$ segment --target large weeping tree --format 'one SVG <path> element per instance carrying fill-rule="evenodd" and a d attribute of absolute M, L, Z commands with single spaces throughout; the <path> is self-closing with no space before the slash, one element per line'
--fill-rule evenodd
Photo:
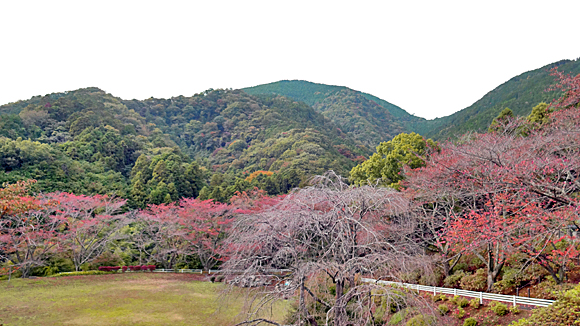
<path fill-rule="evenodd" d="M 402 273 L 428 267 L 427 260 L 412 239 L 415 232 L 415 222 L 409 218 L 407 200 L 399 193 L 391 189 L 371 186 L 354 187 L 346 185 L 341 178 L 332 172 L 314 179 L 313 186 L 292 193 L 270 208 L 251 211 L 238 217 L 227 243 L 229 257 L 222 269 L 245 278 L 270 274 L 270 269 L 287 269 L 291 271 L 282 282 L 286 286 L 266 286 L 261 289 L 265 295 L 257 297 L 262 299 L 248 312 L 245 323 L 264 321 L 257 314 L 264 304 L 281 296 L 296 295 L 298 302 L 295 325 L 366 325 L 375 319 L 379 304 L 386 298 L 401 305 L 406 305 L 409 299 L 403 292 L 386 290 L 376 285 L 360 282 L 359 276 L 396 279 Z"/>

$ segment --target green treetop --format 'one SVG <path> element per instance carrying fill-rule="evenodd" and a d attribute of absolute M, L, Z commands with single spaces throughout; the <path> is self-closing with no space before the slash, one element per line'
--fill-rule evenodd
<path fill-rule="evenodd" d="M 388 142 L 383 142 L 377 147 L 377 151 L 367 160 L 353 168 L 350 173 L 351 180 L 357 184 L 361 184 L 378 182 L 383 185 L 395 188 L 399 188 L 399 182 L 404 178 L 401 174 L 403 166 L 407 165 L 411 168 L 416 168 L 424 166 L 424 157 L 430 148 L 436 148 L 436 143 L 430 139 L 425 139 L 420 135 L 416 133 L 401 133 Z"/>

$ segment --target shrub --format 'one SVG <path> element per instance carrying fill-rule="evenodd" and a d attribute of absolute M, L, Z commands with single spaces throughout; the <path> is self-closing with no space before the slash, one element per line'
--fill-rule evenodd
<path fill-rule="evenodd" d="M 454 313 L 454 317 L 457 317 L 455 318 L 460 319 L 464 317 L 466 313 L 464 309 L 460 307 L 458 307 L 456 311 Z"/>
<path fill-rule="evenodd" d="M 444 286 L 446 287 L 455 288 L 459 287 L 461 279 L 467 275 L 463 270 L 460 270 L 449 276 L 444 279 Z"/>
<path fill-rule="evenodd" d="M 493 285 L 493 289 L 495 292 L 502 293 L 508 292 L 510 290 L 521 284 L 521 277 L 519 274 L 519 269 L 509 268 L 505 268 L 501 280 L 494 283 Z"/>
<path fill-rule="evenodd" d="M 451 272 L 454 273 L 456 273 L 458 271 L 467 271 L 468 269 L 468 264 L 464 262 L 458 262 L 454 267 Z"/>
<path fill-rule="evenodd" d="M 462 308 L 467 307 L 469 304 L 469 300 L 468 300 L 465 298 L 462 297 L 456 300 L 457 307 L 458 306 Z"/>
<path fill-rule="evenodd" d="M 453 297 L 448 300 L 455 305 L 457 304 L 457 301 L 460 297 L 458 295 L 454 295 Z"/>
<path fill-rule="evenodd" d="M 563 284 L 557 285 L 555 281 L 551 277 L 538 284 L 537 288 L 540 292 L 539 297 L 546 299 L 556 299 L 559 293 L 562 293 L 571 289 L 574 285 L 565 283 Z"/>
<path fill-rule="evenodd" d="M 514 314 L 519 314 L 520 312 L 520 310 L 518 306 L 512 306 L 509 308 L 509 312 L 513 313 Z"/>
<path fill-rule="evenodd" d="M 71 276 L 90 275 L 101 275 L 114 273 L 115 272 L 105 271 L 100 271 L 92 270 L 94 271 L 89 271 L 71 272 L 67 272 L 56 274 L 47 277 L 56 277 Z"/>
<path fill-rule="evenodd" d="M 477 324 L 477 320 L 475 318 L 471 317 L 467 318 L 466 318 L 463 324 L 463 326 L 476 326 Z"/>
<path fill-rule="evenodd" d="M 484 269 L 478 269 L 474 274 L 465 276 L 461 279 L 460 284 L 462 289 L 473 291 L 482 291 L 486 288 L 487 284 L 487 277 L 486 273 Z"/>
<path fill-rule="evenodd" d="M 433 324 L 434 321 L 432 316 L 418 315 L 417 315 L 407 321 L 406 326 L 425 326 Z"/>
<path fill-rule="evenodd" d="M 432 301 L 433 299 L 433 302 L 441 301 L 445 301 L 447 300 L 447 296 L 443 294 L 437 294 L 439 295 L 434 295 Z"/>
<path fill-rule="evenodd" d="M 510 325 L 511 326 L 520 326 L 543 325 L 547 326 L 566 325 L 577 325 L 580 314 L 580 285 L 577 285 L 576 287 L 562 294 L 558 294 L 558 300 L 548 307 L 535 309 L 530 317 L 526 319 L 522 319 Z"/>
<path fill-rule="evenodd" d="M 480 307 L 480 300 L 477 298 L 472 298 L 474 299 L 470 300 L 469 304 L 472 308 L 477 309 Z"/>
<path fill-rule="evenodd" d="M 407 316 L 408 312 L 407 309 L 402 309 L 404 310 L 399 311 L 392 315 L 387 324 L 390 325 L 397 325 L 401 323 Z"/>
<path fill-rule="evenodd" d="M 443 315 L 447 314 L 447 313 L 449 310 L 448 306 L 444 304 L 440 304 L 438 307 L 439 314 L 440 313 L 443 317 Z"/>
<path fill-rule="evenodd" d="M 490 305 L 490 309 L 498 316 L 503 316 L 507 314 L 508 313 L 508 309 L 507 305 L 504 304 L 499 302 L 492 302 Z"/>
<path fill-rule="evenodd" d="M 128 266 L 122 266 L 122 271 L 123 273 L 127 271 L 126 270 L 128 269 Z"/>

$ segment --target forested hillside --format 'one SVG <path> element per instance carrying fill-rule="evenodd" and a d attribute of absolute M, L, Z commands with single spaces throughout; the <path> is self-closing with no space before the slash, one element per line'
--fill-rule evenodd
<path fill-rule="evenodd" d="M 359 146 L 331 122 L 306 104 L 278 96 L 251 96 L 239 90 L 211 90 L 189 97 L 182 96 L 169 99 L 121 100 L 95 87 L 68 92 L 39 96 L 0 107 L 1 182 L 13 182 L 32 178 L 39 181 L 34 185 L 38 191 L 63 191 L 88 194 L 100 194 L 113 193 L 129 200 L 134 206 L 178 200 L 183 197 L 204 197 L 225 201 L 235 193 L 257 186 L 273 194 L 287 191 L 313 175 L 332 169 L 345 174 L 372 149 Z"/>
<path fill-rule="evenodd" d="M 356 139 L 375 146 L 381 142 L 391 140 L 395 134 L 415 132 L 436 140 L 440 140 L 472 131 L 483 131 L 504 108 L 510 108 L 516 116 L 524 116 L 529 114 L 534 106 L 541 102 L 550 102 L 562 94 L 556 91 L 545 91 L 555 82 L 549 70 L 554 67 L 558 67 L 560 71 L 574 75 L 580 73 L 580 60 L 563 60 L 522 74 L 511 79 L 485 95 L 471 106 L 446 117 L 429 120 L 414 116 L 394 105 L 373 95 L 352 90 L 346 87 L 326 85 L 297 80 L 283 81 L 246 88 L 244 90 L 251 94 L 278 94 L 302 101 L 312 106 L 334 122 L 344 131 Z M 364 137 L 359 136 L 361 132 L 365 133 Z"/>
<path fill-rule="evenodd" d="M 242 89 L 248 94 L 274 94 L 286 96 L 310 105 L 315 109 L 333 122 L 353 139 L 373 148 L 383 141 L 389 140 L 399 133 L 409 131 L 408 125 L 418 119 L 412 116 L 405 111 L 394 105 L 379 99 L 371 95 L 352 90 L 346 87 L 320 84 L 297 80 L 287 80 Z"/>
<path fill-rule="evenodd" d="M 576 75 L 580 72 L 580 60 L 564 60 L 530 71 L 526 72 L 511 79 L 488 93 L 472 105 L 449 116 L 427 121 L 417 126 L 426 136 L 436 139 L 444 139 L 449 137 L 463 134 L 469 131 L 482 131 L 486 130 L 494 118 L 498 116 L 503 109 L 508 108 L 512 110 L 516 116 L 525 116 L 531 113 L 533 107 L 542 102 L 548 103 L 562 95 L 557 91 L 547 91 L 550 86 L 555 83 L 554 77 L 550 75 L 550 69 L 557 67 L 559 71 Z"/>

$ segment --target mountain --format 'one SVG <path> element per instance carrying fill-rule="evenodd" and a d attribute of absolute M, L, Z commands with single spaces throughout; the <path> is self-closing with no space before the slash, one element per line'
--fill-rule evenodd
<path fill-rule="evenodd" d="M 580 60 L 562 60 L 516 76 L 489 92 L 472 105 L 449 116 L 432 120 L 425 120 L 416 127 L 424 132 L 424 136 L 436 139 L 444 139 L 472 131 L 485 131 L 494 119 L 504 108 L 509 108 L 518 116 L 525 116 L 530 114 L 533 107 L 542 102 L 550 103 L 554 99 L 560 96 L 561 92 L 546 92 L 547 88 L 554 83 L 554 79 L 550 74 L 550 69 L 557 67 L 561 71 L 575 75 L 580 74 Z"/>
<path fill-rule="evenodd" d="M 235 192 L 250 189 L 256 186 L 274 194 L 287 191 L 312 176 L 332 169 L 344 175 L 364 157 L 371 153 L 371 149 L 351 139 L 332 122 L 306 104 L 283 96 L 269 95 L 252 96 L 240 90 L 209 90 L 190 97 L 181 96 L 168 99 L 123 100 L 96 88 L 86 88 L 73 91 L 32 97 L 32 99 L 0 106 L 0 182 L 13 182 L 23 179 L 33 178 L 38 180 L 36 186 L 39 191 L 68 191 L 78 193 L 113 193 L 122 197 L 132 199 L 135 206 L 172 201 L 185 196 L 204 196 L 225 201 Z M 247 177 L 254 172 L 259 172 L 257 176 Z"/>
<path fill-rule="evenodd" d="M 335 123 L 352 138 L 368 146 L 374 146 L 383 141 L 388 141 L 401 132 L 416 132 L 426 137 L 440 140 L 471 131 L 485 131 L 492 121 L 504 108 L 508 107 L 517 115 L 528 115 L 534 106 L 541 102 L 548 102 L 558 97 L 561 93 L 544 91 L 554 82 L 549 70 L 556 66 L 562 71 L 575 75 L 580 73 L 580 60 L 562 60 L 514 77 L 488 93 L 472 105 L 449 116 L 430 120 L 411 115 L 403 109 L 373 95 L 357 91 L 341 86 L 333 86 L 298 80 L 286 80 L 242 89 L 250 94 L 274 94 L 286 96 L 307 103 Z"/>
<path fill-rule="evenodd" d="M 376 147 L 380 142 L 391 139 L 398 134 L 410 130 L 408 126 L 422 119 L 413 116 L 396 106 L 373 96 L 341 86 L 333 86 L 298 80 L 276 82 L 242 89 L 249 94 L 275 94 L 289 97 L 295 100 L 304 102 L 329 119 L 354 140 L 372 148 Z"/>

